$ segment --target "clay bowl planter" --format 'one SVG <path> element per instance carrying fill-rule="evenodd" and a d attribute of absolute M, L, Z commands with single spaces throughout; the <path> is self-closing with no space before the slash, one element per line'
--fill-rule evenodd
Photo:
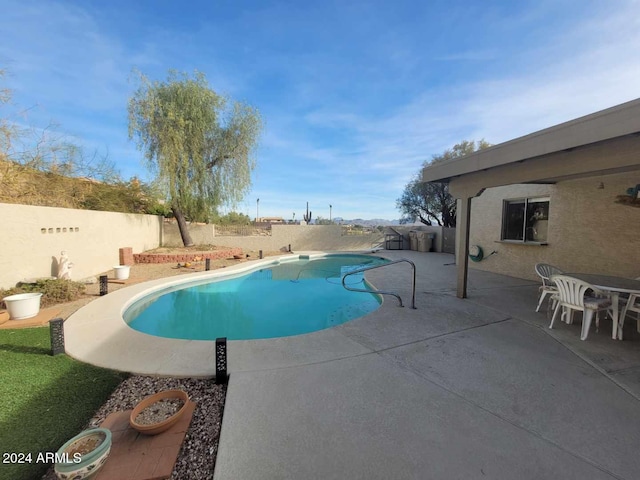
<path fill-rule="evenodd" d="M 189 398 L 187 393 L 182 390 L 165 390 L 145 398 L 137 404 L 131 413 L 129 421 L 131 427 L 143 434 L 148 435 L 155 435 L 164 432 L 176 423 L 185 412 Z M 157 410 L 163 411 L 162 404 L 169 400 L 181 400 L 183 404 L 177 411 L 167 418 L 164 414 L 159 421 L 151 423 L 143 422 L 137 417 L 150 406 L 151 408 L 144 413 L 152 413 Z M 159 405 L 154 406 L 157 402 Z"/>
<path fill-rule="evenodd" d="M 62 480 L 81 480 L 93 478 L 98 471 L 105 463 L 110 452 L 112 443 L 111 432 L 107 429 L 99 428 L 82 431 L 79 435 L 72 438 L 61 447 L 56 454 L 56 459 L 64 461 L 56 461 L 54 470 L 58 478 Z"/>
<path fill-rule="evenodd" d="M 36 316 L 39 312 L 42 293 L 21 293 L 4 297 L 3 300 L 5 304 L 11 320 L 18 320 L 30 318 Z"/>

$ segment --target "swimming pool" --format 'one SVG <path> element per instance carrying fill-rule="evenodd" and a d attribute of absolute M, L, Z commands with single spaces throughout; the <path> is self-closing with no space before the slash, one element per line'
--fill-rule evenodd
<path fill-rule="evenodd" d="M 365 255 L 328 255 L 320 258 L 301 257 L 280 262 L 237 276 L 174 286 L 155 292 L 136 301 L 125 310 L 123 318 L 131 328 L 152 335 L 169 338 L 199 340 L 212 340 L 224 336 L 231 340 L 240 340 L 283 337 L 307 333 L 332 327 L 365 315 L 377 309 L 382 302 L 378 295 L 348 291 L 341 285 L 342 275 L 353 269 L 385 263 L 387 259 Z M 364 276 L 360 273 L 347 277 L 347 285 L 363 289 Z"/>

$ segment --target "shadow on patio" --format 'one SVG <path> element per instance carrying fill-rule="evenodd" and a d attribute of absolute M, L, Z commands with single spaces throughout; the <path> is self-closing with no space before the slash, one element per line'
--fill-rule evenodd
<path fill-rule="evenodd" d="M 546 314 L 547 300 L 539 312 L 535 312 L 539 292 L 538 288 L 540 283 L 477 270 L 470 269 L 469 276 L 468 298 L 462 300 L 455 297 L 456 274 L 453 255 L 443 254 L 422 254 L 405 251 L 387 251 L 383 254 L 389 258 L 404 257 L 414 261 L 417 265 L 418 277 L 418 295 L 427 295 L 423 300 L 428 306 L 430 297 L 445 296 L 452 308 L 458 309 L 460 303 L 486 308 L 498 313 L 498 317 L 521 321 L 538 328 L 578 356 L 640 399 L 640 335 L 636 329 L 636 322 L 628 318 L 624 324 L 624 341 L 619 341 L 611 339 L 612 329 L 612 320 L 608 318 L 602 320 L 597 331 L 593 322 L 587 341 L 580 341 L 581 316 L 579 312 L 575 314 L 574 322 L 571 326 L 557 320 L 553 329 L 549 329 L 550 319 Z M 395 284 L 406 284 L 400 272 Z"/>

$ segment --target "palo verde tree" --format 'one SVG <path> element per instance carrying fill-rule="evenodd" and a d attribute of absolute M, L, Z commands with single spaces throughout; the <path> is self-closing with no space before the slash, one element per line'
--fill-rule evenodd
<path fill-rule="evenodd" d="M 251 173 L 255 166 L 254 156 L 262 126 L 262 120 L 257 110 L 245 104 L 230 101 L 210 88 L 204 74 L 196 72 L 193 77 L 170 70 L 167 81 L 152 81 L 139 72 L 140 84 L 128 102 L 129 128 L 129 137 L 137 140 L 138 148 L 143 151 L 149 168 L 154 174 L 165 195 L 178 224 L 184 245 L 189 246 L 193 245 L 187 226 L 186 221 L 208 216 L 218 206 L 224 204 L 232 205 L 241 200 L 251 185 Z"/>
<path fill-rule="evenodd" d="M 434 155 L 430 161 L 425 161 L 419 172 L 406 186 L 401 197 L 396 200 L 396 206 L 402 214 L 401 223 L 415 222 L 417 220 L 427 225 L 435 224 L 446 227 L 456 227 L 456 199 L 449 194 L 448 183 L 428 183 L 422 182 L 421 177 L 422 168 L 434 164 L 468 155 L 476 151 L 491 146 L 485 140 L 475 141 L 468 141 L 464 140 L 439 155 Z"/>

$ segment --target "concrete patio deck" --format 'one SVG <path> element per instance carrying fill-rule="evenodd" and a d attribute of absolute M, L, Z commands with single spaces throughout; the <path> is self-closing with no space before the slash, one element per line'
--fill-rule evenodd
<path fill-rule="evenodd" d="M 611 320 L 607 320 L 583 342 L 579 340 L 580 321 L 549 330 L 545 313 L 534 313 L 538 283 L 471 270 L 468 300 L 456 299 L 453 255 L 385 250 L 384 256 L 409 258 L 417 263 L 417 310 L 396 307 L 396 301 L 390 296 L 375 313 L 322 332 L 284 339 L 229 343 L 229 384 L 214 479 L 316 479 L 630 479 L 640 479 L 640 340 L 633 321 L 625 324 L 625 341 L 611 340 Z M 380 289 L 400 289 L 408 303 L 410 276 L 406 263 L 367 273 L 367 278 Z"/>

